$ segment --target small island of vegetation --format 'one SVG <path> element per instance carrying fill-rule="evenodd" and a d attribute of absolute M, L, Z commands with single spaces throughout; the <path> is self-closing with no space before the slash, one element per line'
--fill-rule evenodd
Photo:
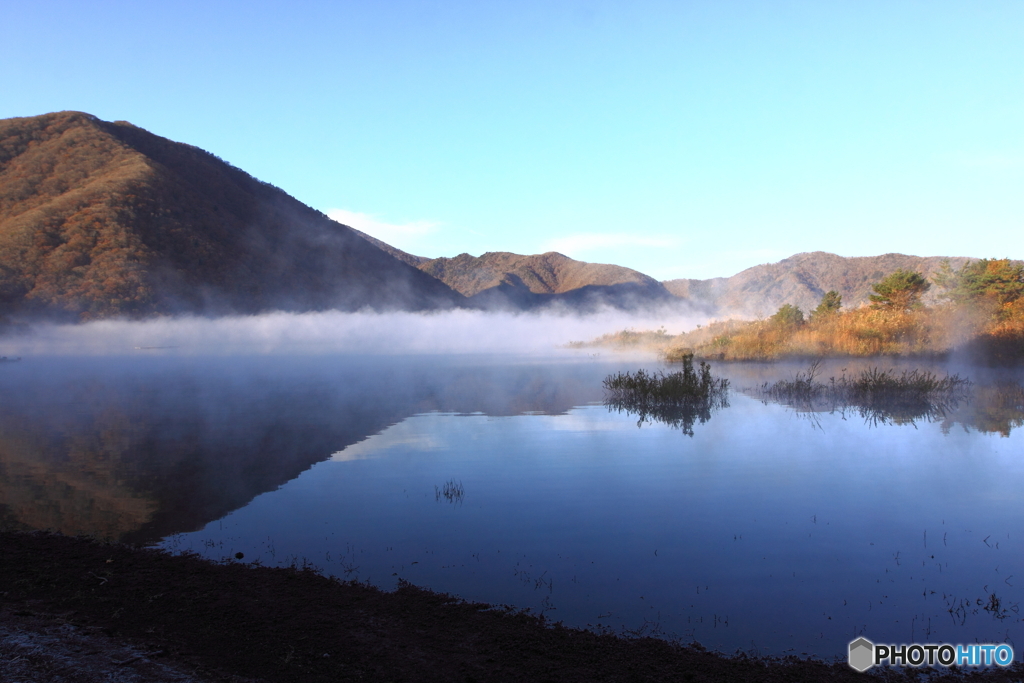
<path fill-rule="evenodd" d="M 918 369 L 897 371 L 871 368 L 851 376 L 830 377 L 827 382 L 816 381 L 822 361 L 816 358 L 805 372 L 799 372 L 790 380 L 785 379 L 763 384 L 753 393 L 761 398 L 792 406 L 804 412 L 833 412 L 854 409 L 871 424 L 914 424 L 918 420 L 934 421 L 947 420 L 954 415 L 962 403 L 969 403 L 972 397 L 973 382 L 956 374 L 940 376 L 933 372 Z"/>
<path fill-rule="evenodd" d="M 610 375 L 603 382 L 607 397 L 605 403 L 611 409 L 638 415 L 638 426 L 652 420 L 666 423 L 681 430 L 689 436 L 693 435 L 692 428 L 695 422 L 705 423 L 715 409 L 728 406 L 727 397 L 729 383 L 727 379 L 713 377 L 709 363 L 700 361 L 699 371 L 693 367 L 693 355 L 689 354 L 681 357 L 682 370 L 674 373 L 657 372 L 649 373 L 640 368 L 636 373 L 622 372 Z"/>

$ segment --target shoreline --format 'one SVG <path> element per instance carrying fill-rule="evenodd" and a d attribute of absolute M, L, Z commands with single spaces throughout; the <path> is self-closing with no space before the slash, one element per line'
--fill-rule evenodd
<path fill-rule="evenodd" d="M 0 532 L 0 627 L 32 634 L 40 644 L 43 630 L 61 627 L 62 633 L 93 634 L 96 642 L 78 648 L 96 660 L 98 656 L 123 673 L 138 669 L 145 678 L 122 680 L 265 681 L 674 681 L 917 681 L 926 671 L 883 669 L 859 675 L 844 662 L 831 663 L 813 659 L 734 656 L 708 651 L 698 644 L 683 645 L 653 638 L 632 638 L 571 628 L 511 608 L 472 603 L 405 584 L 391 594 L 366 584 L 342 582 L 300 567 L 272 568 L 237 562 L 216 563 L 191 555 L 171 555 L 162 551 L 39 532 Z M 1024 676 L 1024 664 L 1018 662 L 1008 669 L 964 672 L 935 670 L 927 680 L 1018 681 Z M 84 664 L 66 664 L 68 653 L 63 653 L 64 668 L 74 669 L 76 677 L 26 678 L 30 680 L 107 680 Z M 11 637 L 0 632 L 0 662 L 16 660 L 9 652 Z M 158 668 L 189 673 L 177 678 L 154 674 Z"/>

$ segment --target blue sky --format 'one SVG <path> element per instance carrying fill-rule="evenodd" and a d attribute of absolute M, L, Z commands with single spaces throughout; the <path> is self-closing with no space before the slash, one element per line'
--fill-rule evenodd
<path fill-rule="evenodd" d="M 578 259 L 627 265 L 659 278 L 725 276 L 802 251 L 825 250 L 852 257 L 890 252 L 1024 258 L 1024 2 L 1008 2 L 530 2 L 71 2 L 0 0 L 0 119 L 70 109 L 134 123 L 162 136 L 202 147 L 300 199 L 408 251 L 427 256 L 556 250 Z"/>

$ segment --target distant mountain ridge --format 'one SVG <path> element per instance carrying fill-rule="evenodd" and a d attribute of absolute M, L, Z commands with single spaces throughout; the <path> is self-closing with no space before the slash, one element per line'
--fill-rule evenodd
<path fill-rule="evenodd" d="M 559 302 L 576 308 L 589 309 L 602 305 L 609 305 L 626 309 L 647 306 L 656 302 L 673 301 L 673 297 L 658 281 L 637 271 L 616 265 L 588 263 L 574 260 L 556 252 L 549 252 L 538 255 L 522 255 L 506 252 L 488 252 L 477 258 L 465 253 L 453 258 L 436 258 L 420 264 L 419 268 L 466 296 L 476 305 L 491 308 L 530 308 Z"/>
<path fill-rule="evenodd" d="M 928 278 L 935 274 L 947 258 L 954 269 L 971 260 L 967 257 L 919 256 L 892 253 L 868 257 L 845 257 L 821 251 L 796 254 L 778 262 L 750 267 L 733 276 L 707 279 L 677 279 L 660 282 L 636 270 L 614 265 L 581 262 L 555 252 L 536 255 L 522 255 L 505 252 L 488 252 L 477 258 L 465 253 L 451 258 L 430 258 L 411 255 L 384 244 L 391 253 L 437 278 L 469 298 L 475 305 L 528 308 L 559 300 L 575 303 L 591 295 L 593 305 L 603 296 L 613 305 L 625 308 L 683 300 L 702 312 L 750 317 L 771 315 L 787 302 L 808 312 L 817 306 L 825 292 L 835 290 L 841 293 L 844 307 L 853 308 L 868 303 L 873 285 L 899 268 L 920 272 Z M 927 304 L 936 301 L 941 293 L 935 287 L 923 298 Z M 366 236 L 376 244 L 380 241 Z"/>
<path fill-rule="evenodd" d="M 82 112 L 63 112 L 0 121 L 0 316 L 14 314 L 79 319 L 176 313 L 216 314 L 363 308 L 422 310 L 465 305 L 465 299 L 434 278 L 380 250 L 348 228 L 201 149 L 162 138 L 126 122 L 106 122 Z"/>
<path fill-rule="evenodd" d="M 854 308 L 868 302 L 873 284 L 900 268 L 920 272 L 929 279 L 939 269 L 945 256 L 922 257 L 893 253 L 870 257 L 844 257 L 821 251 L 797 254 L 776 263 L 759 265 L 745 270 L 733 276 L 708 279 L 674 279 L 663 283 L 672 294 L 699 304 L 711 306 L 723 313 L 735 313 L 751 316 L 768 316 L 788 302 L 808 312 L 817 306 L 826 291 L 835 290 L 841 294 L 844 308 Z M 952 266 L 957 269 L 970 259 L 966 257 L 948 257 Z M 939 294 L 933 286 L 924 301 L 934 301 Z"/>

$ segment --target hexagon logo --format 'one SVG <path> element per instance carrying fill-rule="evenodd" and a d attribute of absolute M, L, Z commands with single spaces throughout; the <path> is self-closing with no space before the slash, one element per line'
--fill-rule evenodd
<path fill-rule="evenodd" d="M 848 662 L 851 667 L 859 672 L 863 672 L 872 667 L 874 663 L 874 644 L 863 637 L 861 637 L 849 643 L 849 651 Z"/>

